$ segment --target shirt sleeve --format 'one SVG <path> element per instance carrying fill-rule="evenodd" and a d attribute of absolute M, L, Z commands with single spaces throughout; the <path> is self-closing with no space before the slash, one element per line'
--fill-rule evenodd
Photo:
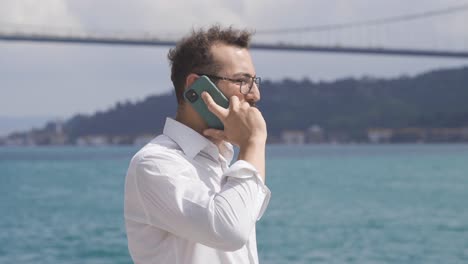
<path fill-rule="evenodd" d="M 247 161 L 241 160 L 237 160 L 222 176 L 227 178 L 227 183 L 223 187 L 223 189 L 236 189 L 237 184 L 245 188 L 242 197 L 249 198 L 244 201 L 245 205 L 253 204 L 257 206 L 252 208 L 252 216 L 256 221 L 260 220 L 268 205 L 271 196 L 271 192 L 267 186 L 264 183 L 255 167 Z"/>
<path fill-rule="evenodd" d="M 266 209 L 270 196 L 270 192 L 264 184 L 253 166 L 245 161 L 237 161 L 223 175 L 224 183 L 219 193 L 212 191 L 200 181 L 187 176 L 187 166 L 178 166 L 174 159 L 168 156 L 142 157 L 135 168 L 135 181 L 148 224 L 158 227 L 183 238 L 215 248 L 230 251 L 239 249 L 246 243 L 255 224 Z"/>

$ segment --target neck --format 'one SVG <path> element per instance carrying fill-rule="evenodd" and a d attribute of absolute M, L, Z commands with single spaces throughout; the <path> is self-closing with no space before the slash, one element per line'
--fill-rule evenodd
<path fill-rule="evenodd" d="M 179 122 L 191 128 L 197 132 L 203 135 L 203 131 L 208 128 L 206 124 L 199 115 L 200 114 L 196 113 L 192 107 L 188 107 L 185 105 L 179 105 L 177 111 L 176 117 L 175 119 Z"/>
<path fill-rule="evenodd" d="M 187 107 L 186 105 L 179 105 L 177 111 L 176 117 L 175 119 L 179 122 L 191 128 L 200 134 L 204 136 L 203 131 L 208 128 L 205 121 L 201 118 L 199 114 L 191 107 Z M 219 148 L 222 142 L 222 140 L 217 140 L 213 138 L 207 137 L 207 138 L 215 144 Z"/>

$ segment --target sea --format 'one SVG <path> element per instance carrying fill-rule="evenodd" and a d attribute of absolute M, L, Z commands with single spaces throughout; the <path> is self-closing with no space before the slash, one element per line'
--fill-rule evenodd
<path fill-rule="evenodd" d="M 270 145 L 267 149 L 267 169 L 266 182 L 272 193 L 269 207 L 257 224 L 258 251 L 260 263 L 271 264 L 295 263 L 299 264 L 312 263 L 407 263 L 442 264 L 468 263 L 468 144 L 415 144 L 411 145 L 314 145 L 298 146 Z M 127 246 L 123 214 L 124 183 L 128 163 L 138 147 L 0 147 L 0 263 L 26 263 L 37 264 L 76 263 L 105 264 L 132 263 Z"/>

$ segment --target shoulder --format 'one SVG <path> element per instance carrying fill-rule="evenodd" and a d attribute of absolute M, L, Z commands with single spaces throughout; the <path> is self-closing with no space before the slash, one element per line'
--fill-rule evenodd
<path fill-rule="evenodd" d="M 137 172 L 148 172 L 164 174 L 172 174 L 192 166 L 179 146 L 173 141 L 165 135 L 160 135 L 154 139 L 137 152 L 133 157 L 130 166 Z"/>

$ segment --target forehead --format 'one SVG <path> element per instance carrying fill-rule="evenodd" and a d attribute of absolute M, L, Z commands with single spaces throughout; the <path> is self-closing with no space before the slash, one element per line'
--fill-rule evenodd
<path fill-rule="evenodd" d="M 221 65 L 221 72 L 225 74 L 232 75 L 240 73 L 246 73 L 255 76 L 255 70 L 252 59 L 250 53 L 248 49 L 230 45 L 220 43 L 212 46 L 211 51 L 215 61 Z"/>

